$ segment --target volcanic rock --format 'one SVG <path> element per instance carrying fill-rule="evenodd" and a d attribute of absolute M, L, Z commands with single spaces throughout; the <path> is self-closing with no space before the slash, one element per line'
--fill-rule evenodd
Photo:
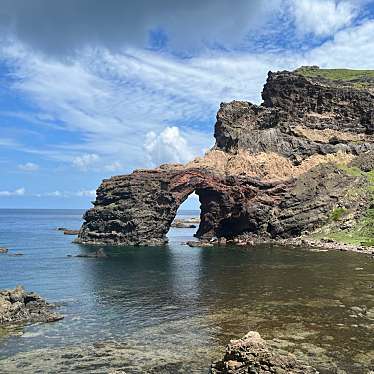
<path fill-rule="evenodd" d="M 22 287 L 18 286 L 14 289 L 0 291 L 0 325 L 9 325 L 30 323 L 43 322 L 54 322 L 63 319 L 63 316 L 57 313 L 53 312 L 55 306 L 46 302 L 45 300 L 35 293 L 26 292 Z"/>
<path fill-rule="evenodd" d="M 320 78 L 310 78 L 296 72 L 269 73 L 262 95 L 264 101 L 260 106 L 242 101 L 221 104 L 217 117 L 214 134 L 217 144 L 203 157 L 197 158 L 185 165 L 164 165 L 152 170 L 135 170 L 132 174 L 117 176 L 104 180 L 98 189 L 94 207 L 84 214 L 84 223 L 75 242 L 104 245 L 161 245 L 167 242 L 166 235 L 175 217 L 178 207 L 194 192 L 199 196 L 201 210 L 199 227 L 195 236 L 205 241 L 215 237 L 230 240 L 244 236 L 266 239 L 289 238 L 297 237 L 307 232 L 312 232 L 331 223 L 338 215 L 337 223 L 332 222 L 334 227 L 344 227 L 345 220 L 354 224 L 365 216 L 372 200 L 372 190 L 367 172 L 373 171 L 374 133 L 374 91 L 349 83 L 345 84 Z"/>

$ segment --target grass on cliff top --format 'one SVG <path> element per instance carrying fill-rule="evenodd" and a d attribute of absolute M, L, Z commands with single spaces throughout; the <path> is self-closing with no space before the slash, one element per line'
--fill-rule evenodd
<path fill-rule="evenodd" d="M 374 70 L 363 70 L 341 69 L 321 69 L 317 67 L 302 67 L 294 71 L 306 77 L 319 77 L 331 80 L 350 83 L 356 86 L 362 86 L 373 85 L 374 83 L 370 82 L 365 82 L 366 80 L 373 81 L 374 79 Z"/>

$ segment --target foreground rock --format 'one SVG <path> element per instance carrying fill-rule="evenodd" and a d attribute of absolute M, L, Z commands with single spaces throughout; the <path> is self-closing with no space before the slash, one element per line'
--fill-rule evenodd
<path fill-rule="evenodd" d="M 0 325 L 9 325 L 42 322 L 54 322 L 63 319 L 63 316 L 53 311 L 55 306 L 46 302 L 45 300 L 35 293 L 26 292 L 21 286 L 18 286 L 14 289 L 0 291 Z"/>
<path fill-rule="evenodd" d="M 181 204 L 194 192 L 198 195 L 201 206 L 200 224 L 195 236 L 204 241 L 216 238 L 229 241 L 254 236 L 263 240 L 289 239 L 309 235 L 331 238 L 335 240 L 365 246 L 374 246 L 374 173 L 373 169 L 374 149 L 374 93 L 370 82 L 340 82 L 305 76 L 298 71 L 292 72 L 269 73 L 262 95 L 264 101 L 260 106 L 242 101 L 221 104 L 215 126 L 215 146 L 204 156 L 184 165 L 163 165 L 153 170 L 136 170 L 132 174 L 113 177 L 103 181 L 98 189 L 94 207 L 85 213 L 84 222 L 77 239 L 77 243 L 117 245 L 161 245 L 167 242 L 166 235 Z"/>
<path fill-rule="evenodd" d="M 245 335 L 242 339 L 236 340 L 231 340 L 227 348 L 223 359 L 212 364 L 210 374 L 238 374 L 251 373 L 255 374 L 270 373 L 287 374 L 318 374 L 318 371 L 305 363 L 299 362 L 295 356 L 289 353 L 279 353 L 269 347 L 266 341 L 262 339 L 259 333 L 251 331 Z"/>

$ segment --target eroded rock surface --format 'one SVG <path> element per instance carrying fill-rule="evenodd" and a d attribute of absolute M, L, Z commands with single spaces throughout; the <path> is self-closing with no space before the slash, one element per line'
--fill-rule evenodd
<path fill-rule="evenodd" d="M 310 366 L 297 360 L 295 356 L 289 353 L 284 352 L 280 353 L 270 348 L 265 340 L 261 338 L 259 333 L 251 331 L 242 338 L 238 340 L 231 340 L 229 345 L 227 346 L 225 354 L 222 360 L 212 364 L 210 374 L 237 374 L 244 373 L 263 374 L 267 373 L 292 374 L 318 374 L 317 370 Z"/>
<path fill-rule="evenodd" d="M 14 289 L 0 291 L 0 325 L 9 325 L 42 322 L 51 322 L 63 319 L 63 316 L 53 311 L 54 305 L 47 303 L 45 300 L 35 293 L 26 292 L 22 287 L 18 286 Z"/>
<path fill-rule="evenodd" d="M 167 165 L 151 170 L 137 170 L 129 175 L 117 176 L 103 181 L 97 192 L 97 197 L 93 208 L 85 213 L 85 221 L 77 239 L 79 243 L 122 245 L 159 245 L 167 242 L 166 235 L 174 219 L 178 208 L 193 191 L 199 196 L 201 207 L 200 223 L 196 236 L 202 239 L 219 238 L 232 239 L 242 236 L 268 238 L 286 238 L 298 236 L 317 229 L 330 222 L 334 209 L 346 209 L 352 222 L 364 216 L 373 199 L 370 184 L 370 173 L 373 169 L 374 135 L 374 95 L 372 90 L 359 88 L 351 84 L 344 85 L 324 79 L 308 78 L 294 72 L 270 73 L 262 94 L 264 102 L 260 106 L 241 101 L 221 104 L 215 127 L 216 145 L 206 155 L 185 165 Z M 359 169 L 363 172 L 352 172 L 351 167 Z"/>

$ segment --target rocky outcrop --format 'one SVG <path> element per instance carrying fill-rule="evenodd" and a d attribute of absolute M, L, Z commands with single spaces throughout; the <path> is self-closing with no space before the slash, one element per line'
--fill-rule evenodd
<path fill-rule="evenodd" d="M 54 322 L 63 319 L 63 316 L 53 311 L 54 305 L 47 303 L 45 300 L 35 293 L 26 292 L 22 287 L 18 286 L 14 289 L 0 291 L 0 325 L 10 325 L 43 322 Z"/>
<path fill-rule="evenodd" d="M 364 215 L 372 199 L 369 174 L 372 169 L 372 153 L 374 149 L 374 95 L 372 91 L 350 84 L 343 84 L 316 78 L 308 78 L 296 72 L 270 73 L 262 94 L 264 102 L 260 106 L 240 101 L 222 104 L 218 112 L 215 133 L 216 143 L 213 149 L 204 156 L 184 165 L 165 165 L 153 170 L 136 170 L 131 175 L 116 176 L 104 181 L 99 188 L 94 206 L 84 216 L 85 221 L 76 240 L 80 243 L 120 245 L 161 245 L 167 241 L 166 235 L 175 217 L 178 208 L 193 191 L 199 196 L 201 207 L 200 223 L 196 236 L 201 239 L 222 238 L 229 240 L 239 237 L 286 238 L 298 236 L 315 230 L 329 223 L 335 207 L 347 209 L 351 220 L 357 220 Z M 358 173 L 346 169 L 353 168 L 361 169 Z"/>
<path fill-rule="evenodd" d="M 85 221 L 80 233 L 78 241 L 82 243 L 140 245 L 161 245 L 167 241 L 166 235 L 176 214 L 178 208 L 187 197 L 194 191 L 199 197 L 201 205 L 201 221 L 196 235 L 200 238 L 210 238 L 214 236 L 223 236 L 232 237 L 246 230 L 260 230 L 265 231 L 272 208 L 280 202 L 282 195 L 287 189 L 283 182 L 262 182 L 253 178 L 234 176 L 227 177 L 215 175 L 207 169 L 189 169 L 172 167 L 153 170 L 145 170 L 135 171 L 132 175 L 115 177 L 104 181 L 98 190 L 94 209 L 87 211 L 84 217 Z"/>
<path fill-rule="evenodd" d="M 280 353 L 273 349 L 271 349 L 266 341 L 262 339 L 259 333 L 251 331 L 242 338 L 237 340 L 231 340 L 229 345 L 226 348 L 226 352 L 222 360 L 212 364 L 210 374 L 233 374 L 250 373 L 263 374 L 268 373 L 291 374 L 318 374 L 317 370 L 310 366 L 297 360 L 295 356 L 289 353 L 284 352 Z"/>

